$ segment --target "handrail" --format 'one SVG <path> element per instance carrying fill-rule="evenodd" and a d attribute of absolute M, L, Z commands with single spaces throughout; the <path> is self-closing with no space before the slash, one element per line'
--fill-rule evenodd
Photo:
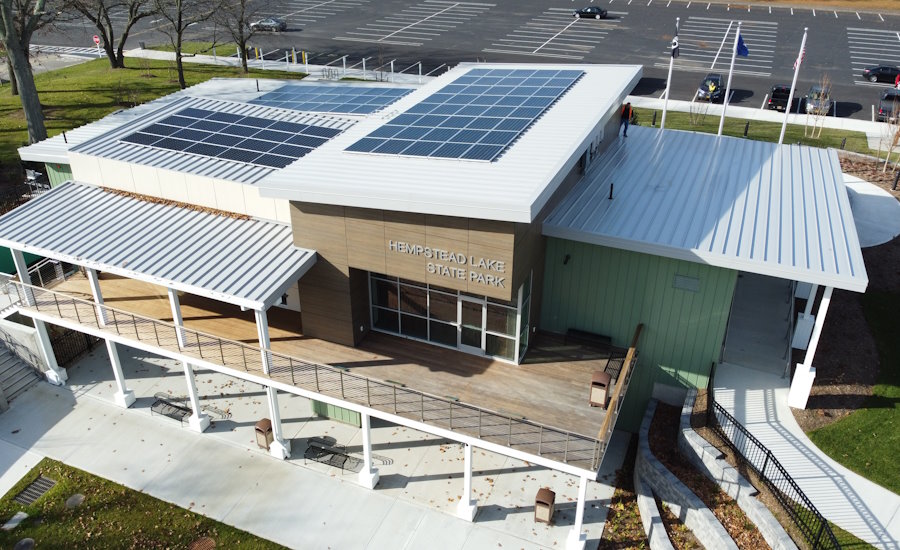
<path fill-rule="evenodd" d="M 457 432 L 489 442 L 585 469 L 597 470 L 606 444 L 596 439 L 507 414 L 441 397 L 393 383 L 352 373 L 345 369 L 314 363 L 276 352 L 200 332 L 193 329 L 138 315 L 63 293 L 13 281 L 7 284 L 17 296 L 20 309 L 31 309 L 100 330 L 231 368 L 264 377 L 318 393 Z M 264 370 L 262 353 L 267 355 L 268 373 Z"/>
<path fill-rule="evenodd" d="M 734 453 L 736 458 L 752 469 L 773 495 L 803 537 L 813 550 L 840 550 L 841 546 L 826 520 L 772 452 L 754 436 L 715 400 L 712 381 L 714 376 L 714 367 L 708 384 L 707 399 L 707 426 L 713 430 Z"/>
<path fill-rule="evenodd" d="M 611 429 L 614 428 L 614 421 L 618 414 L 620 407 L 619 401 L 621 396 L 630 380 L 633 364 L 636 360 L 637 352 L 637 344 L 644 325 L 642 323 L 637 326 L 630 346 L 626 354 L 622 370 L 619 376 L 608 409 L 612 412 L 608 412 L 601 426 L 598 437 L 602 441 L 608 441 Z"/>

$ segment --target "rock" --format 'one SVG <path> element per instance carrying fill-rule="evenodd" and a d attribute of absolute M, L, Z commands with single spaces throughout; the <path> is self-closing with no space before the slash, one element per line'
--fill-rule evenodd
<path fill-rule="evenodd" d="M 85 498 L 83 494 L 77 493 L 68 498 L 65 504 L 68 509 L 72 509 L 76 508 L 82 504 Z"/>

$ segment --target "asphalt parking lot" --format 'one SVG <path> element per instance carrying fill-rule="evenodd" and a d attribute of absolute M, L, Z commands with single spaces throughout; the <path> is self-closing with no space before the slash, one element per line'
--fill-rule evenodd
<path fill-rule="evenodd" d="M 368 67 L 385 66 L 394 61 L 395 70 L 421 65 L 424 74 L 464 61 L 629 63 L 644 64 L 644 77 L 636 93 L 659 96 L 663 92 L 676 16 L 680 21 L 680 57 L 676 60 L 671 97 L 689 100 L 706 72 L 728 72 L 735 29 L 739 21 L 749 56 L 736 59 L 732 103 L 760 107 L 772 84 L 789 84 L 804 28 L 809 28 L 805 59 L 800 75 L 798 94 L 824 79 L 830 80 L 838 107 L 835 115 L 869 119 L 881 89 L 890 85 L 865 81 L 861 76 L 862 67 L 879 63 L 900 64 L 900 12 L 886 13 L 777 7 L 749 4 L 737 5 L 677 0 L 595 0 L 609 12 L 606 20 L 572 18 L 572 9 L 591 5 L 591 1 L 553 0 L 497 0 L 490 2 L 435 0 L 281 0 L 268 3 L 260 15 L 284 18 L 289 28 L 283 33 L 258 33 L 251 42 L 270 60 L 285 60 L 285 52 L 304 51 L 318 64 L 346 57 L 347 64 L 358 64 L 366 57 Z M 74 23 L 52 35 L 38 35 L 33 42 L 90 47 L 90 36 L 96 32 L 87 25 Z M 162 43 L 166 38 L 155 28 L 159 21 L 149 21 L 134 32 L 130 42 Z M 199 24 L 192 32 L 196 39 L 223 34 L 209 24 Z"/>

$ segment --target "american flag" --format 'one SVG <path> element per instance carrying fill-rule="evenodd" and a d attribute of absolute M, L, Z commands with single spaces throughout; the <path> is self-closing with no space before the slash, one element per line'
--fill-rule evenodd
<path fill-rule="evenodd" d="M 797 70 L 798 65 L 802 63 L 805 58 L 805 47 L 804 45 L 797 60 L 796 59 L 793 65 L 793 70 Z"/>

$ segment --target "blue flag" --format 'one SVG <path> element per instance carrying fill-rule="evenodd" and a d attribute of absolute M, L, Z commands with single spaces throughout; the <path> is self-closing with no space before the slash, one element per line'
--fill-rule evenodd
<path fill-rule="evenodd" d="M 737 55 L 744 56 L 749 56 L 749 51 L 744 43 L 742 35 L 739 34 L 738 37 L 737 51 Z"/>

